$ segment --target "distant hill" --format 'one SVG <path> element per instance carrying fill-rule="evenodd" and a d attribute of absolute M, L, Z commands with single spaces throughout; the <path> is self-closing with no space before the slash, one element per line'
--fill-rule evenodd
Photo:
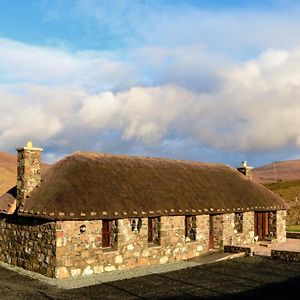
<path fill-rule="evenodd" d="M 264 184 L 266 187 L 280 196 L 289 204 L 290 208 L 287 212 L 287 225 L 294 225 L 299 224 L 300 220 L 300 160 L 290 160 L 288 161 L 277 162 L 253 169 L 253 180 L 260 183 Z"/>
<path fill-rule="evenodd" d="M 16 163 L 17 165 L 16 156 L 3 152 L 0 152 L 0 194 L 2 194 L 10 188 L 14 186 L 16 183 Z"/>
<path fill-rule="evenodd" d="M 17 157 L 16 155 L 12 155 L 8 153 L 2 152 L 0 152 L 0 196 L 16 184 L 17 163 Z M 46 170 L 49 166 L 50 165 L 42 163 L 42 169 Z"/>
<path fill-rule="evenodd" d="M 263 183 L 283 181 L 289 181 L 300 180 L 300 160 L 288 160 L 290 161 L 277 162 L 253 169 L 253 179 L 258 182 Z"/>
<path fill-rule="evenodd" d="M 280 181 L 276 183 L 265 183 L 264 185 L 269 189 L 280 196 L 281 197 L 289 204 L 290 208 L 287 212 L 287 224 L 290 225 L 295 225 L 300 224 L 300 180 L 296 180 L 292 181 Z"/>

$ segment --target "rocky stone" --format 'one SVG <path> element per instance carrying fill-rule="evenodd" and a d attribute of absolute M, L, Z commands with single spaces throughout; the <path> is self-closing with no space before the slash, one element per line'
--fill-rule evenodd
<path fill-rule="evenodd" d="M 117 255 L 115 258 L 115 263 L 117 264 L 121 264 L 123 261 L 123 259 L 121 255 Z"/>
<path fill-rule="evenodd" d="M 116 267 L 113 265 L 109 266 L 104 267 L 104 270 L 108 272 L 116 270 Z"/>
<path fill-rule="evenodd" d="M 131 244 L 130 243 L 127 247 L 127 250 L 132 251 L 134 250 L 134 246 Z"/>
<path fill-rule="evenodd" d="M 169 260 L 167 256 L 162 256 L 164 257 L 161 257 L 159 261 L 161 263 L 159 264 L 164 264 L 168 262 L 168 260 Z"/>
<path fill-rule="evenodd" d="M 75 268 L 71 269 L 71 275 L 72 277 L 76 277 L 81 275 L 81 269 L 79 268 Z"/>
<path fill-rule="evenodd" d="M 56 274 L 56 278 L 62 279 L 64 278 L 68 278 L 70 275 L 66 267 L 59 267 L 58 269 L 57 267 Z"/>
<path fill-rule="evenodd" d="M 84 270 L 82 274 L 83 275 L 91 275 L 95 272 L 94 271 L 91 267 L 92 266 L 87 266 Z"/>

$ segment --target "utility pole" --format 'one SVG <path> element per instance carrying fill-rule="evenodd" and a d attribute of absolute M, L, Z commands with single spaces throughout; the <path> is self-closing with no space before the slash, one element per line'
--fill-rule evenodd
<path fill-rule="evenodd" d="M 274 179 L 275 182 L 277 182 L 276 166 L 276 162 L 274 160 L 273 165 Z"/>

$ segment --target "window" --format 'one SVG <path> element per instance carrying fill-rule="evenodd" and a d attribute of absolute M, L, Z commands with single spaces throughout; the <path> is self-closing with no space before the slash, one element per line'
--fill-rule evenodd
<path fill-rule="evenodd" d="M 196 216 L 186 216 L 185 219 L 185 233 L 186 241 L 195 241 L 196 239 Z"/>
<path fill-rule="evenodd" d="M 152 218 L 148 218 L 148 243 L 152 243 L 155 244 L 160 245 L 160 217 L 150 217 Z"/>
<path fill-rule="evenodd" d="M 102 223 L 102 247 L 109 248 L 116 248 L 117 244 L 118 236 L 118 229 L 117 220 L 103 220 Z"/>
<path fill-rule="evenodd" d="M 243 213 L 239 212 L 237 213 L 235 213 L 234 218 L 234 227 L 235 233 L 243 233 Z"/>

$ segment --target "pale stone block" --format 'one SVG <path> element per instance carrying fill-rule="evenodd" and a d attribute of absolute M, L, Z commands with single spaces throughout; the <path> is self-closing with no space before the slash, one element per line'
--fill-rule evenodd
<path fill-rule="evenodd" d="M 173 251 L 173 255 L 175 255 L 180 252 L 179 248 L 175 248 Z"/>
<path fill-rule="evenodd" d="M 81 269 L 77 268 L 75 269 L 71 269 L 71 276 L 74 277 L 82 275 L 81 274 Z"/>
<path fill-rule="evenodd" d="M 109 266 L 107 266 L 103 269 L 106 271 L 107 271 L 107 272 L 116 270 L 116 267 L 113 265 Z"/>
<path fill-rule="evenodd" d="M 160 258 L 160 264 L 164 264 L 168 262 L 168 257 L 166 256 L 164 256 Z"/>
<path fill-rule="evenodd" d="M 144 250 L 142 253 L 143 258 L 144 257 L 148 257 L 150 254 L 149 250 Z"/>
<path fill-rule="evenodd" d="M 196 250 L 198 252 L 199 252 L 203 251 L 203 247 L 201 245 L 197 245 Z"/>
<path fill-rule="evenodd" d="M 94 270 L 89 266 L 87 266 L 84 270 L 82 275 L 92 275 L 94 272 Z"/>
<path fill-rule="evenodd" d="M 117 264 L 121 264 L 123 261 L 123 257 L 121 255 L 117 255 L 115 258 L 115 263 Z"/>
<path fill-rule="evenodd" d="M 135 249 L 134 248 L 133 244 L 129 244 L 127 247 L 127 250 L 131 251 Z"/>
<path fill-rule="evenodd" d="M 94 273 L 96 274 L 103 273 L 104 269 L 104 267 L 102 266 L 94 266 Z"/>
<path fill-rule="evenodd" d="M 165 254 L 169 256 L 171 253 L 171 249 L 167 249 L 165 253 Z"/>
<path fill-rule="evenodd" d="M 62 247 L 63 245 L 63 239 L 59 237 L 58 239 L 57 237 L 56 243 L 57 248 L 58 247 Z"/>
<path fill-rule="evenodd" d="M 68 268 L 63 267 L 59 267 L 58 269 L 57 267 L 56 274 L 56 278 L 65 278 L 69 277 L 69 273 L 67 269 Z"/>

